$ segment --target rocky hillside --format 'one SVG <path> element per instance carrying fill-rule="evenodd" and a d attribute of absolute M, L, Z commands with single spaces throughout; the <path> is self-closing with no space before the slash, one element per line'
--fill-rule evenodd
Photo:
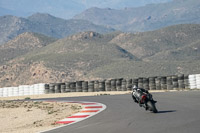
<path fill-rule="evenodd" d="M 43 82 L 45 83 L 52 82 L 63 82 L 71 80 L 91 80 L 107 78 L 119 78 L 123 77 L 127 78 L 131 78 L 143 76 L 145 77 L 152 76 L 162 76 L 178 74 L 182 73 L 187 74 L 200 73 L 200 59 L 199 55 L 200 41 L 199 39 L 200 25 L 196 24 L 185 24 L 183 25 L 177 25 L 150 32 L 136 33 L 129 33 L 115 32 L 103 35 L 95 32 L 83 32 L 69 36 L 63 39 L 60 39 L 48 45 L 32 51 L 11 60 L 0 66 L 0 86 L 10 86 L 22 84 L 31 84 Z"/>
<path fill-rule="evenodd" d="M 108 42 L 114 37 L 111 35 L 105 36 L 101 34 L 93 32 L 81 32 L 83 33 L 76 34 L 67 38 L 61 39 L 42 48 L 35 50 L 8 62 L 0 68 L 1 73 L 0 84 L 2 86 L 22 84 L 31 84 L 39 82 L 63 82 L 69 80 L 82 79 L 86 76 L 88 72 L 99 67 L 118 61 L 123 60 L 131 60 L 135 61 L 140 60 L 117 45 L 112 43 L 108 44 Z M 94 76 L 90 78 L 95 78 Z"/>
<path fill-rule="evenodd" d="M 4 64 L 3 63 L 8 61 L 12 59 L 25 54 L 33 50 L 41 48 L 55 41 L 56 41 L 56 39 L 45 36 L 40 34 L 34 33 L 33 33 L 26 32 L 21 34 L 12 40 L 3 45 L 0 45 L 0 65 Z"/>
<path fill-rule="evenodd" d="M 158 61 L 158 60 L 162 61 L 163 59 L 166 60 L 172 61 L 183 60 L 181 61 L 189 60 L 191 61 L 195 59 L 195 60 L 199 60 L 200 52 L 199 54 L 200 40 L 200 25 L 198 24 L 180 24 L 182 25 L 177 25 L 164 28 L 159 30 L 147 32 L 139 33 L 122 33 L 117 36 L 110 41 L 113 43 L 115 43 L 121 47 L 125 49 L 140 59 L 145 60 Z"/>
<path fill-rule="evenodd" d="M 48 14 L 43 14 L 37 13 L 27 18 L 23 18 L 12 16 L 0 16 L 0 36 L 1 36 L 0 40 L 0 44 L 2 44 L 12 39 L 22 33 L 27 32 L 33 32 L 43 34 L 47 36 L 58 38 L 62 38 L 67 36 L 73 34 L 84 31 L 95 31 L 100 33 L 104 33 L 113 31 L 113 29 L 102 26 L 96 25 L 92 23 L 85 20 L 66 20 L 58 18 L 55 17 Z"/>
<path fill-rule="evenodd" d="M 76 19 L 82 19 L 90 21 L 96 24 L 108 26 L 112 27 L 118 30 L 134 32 L 141 31 L 146 31 L 153 30 L 172 25 L 179 24 L 196 23 L 200 24 L 200 1 L 198 0 L 174 0 L 172 1 L 167 3 L 155 4 L 150 4 L 142 7 L 132 8 L 127 8 L 119 10 L 107 8 L 106 9 L 98 8 L 91 8 L 74 17 Z"/>

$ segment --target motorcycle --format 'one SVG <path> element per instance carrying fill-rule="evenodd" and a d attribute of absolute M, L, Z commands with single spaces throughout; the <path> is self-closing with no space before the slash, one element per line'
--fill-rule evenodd
<path fill-rule="evenodd" d="M 142 88 L 138 89 L 133 89 L 132 93 L 132 97 L 134 101 L 140 105 L 140 107 L 144 107 L 145 109 L 154 112 L 152 113 L 156 113 L 158 112 L 156 108 L 155 103 L 158 101 L 154 101 L 153 98 L 152 94 L 151 94 L 146 90 Z"/>

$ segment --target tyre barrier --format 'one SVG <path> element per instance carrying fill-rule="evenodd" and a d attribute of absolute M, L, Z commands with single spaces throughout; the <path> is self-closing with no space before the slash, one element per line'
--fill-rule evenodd
<path fill-rule="evenodd" d="M 82 84 L 82 91 L 84 92 L 88 92 L 88 81 L 83 81 Z"/>
<path fill-rule="evenodd" d="M 143 78 L 143 88 L 147 90 L 149 90 L 149 78 Z"/>
<path fill-rule="evenodd" d="M 161 77 L 161 89 L 163 90 L 167 90 L 167 81 L 166 77 Z"/>
<path fill-rule="evenodd" d="M 127 90 L 130 91 L 131 91 L 133 86 L 132 87 L 133 83 L 133 80 L 132 79 L 128 79 L 127 82 Z"/>
<path fill-rule="evenodd" d="M 161 90 L 161 77 L 156 77 L 155 81 L 156 85 L 156 90 Z"/>
<path fill-rule="evenodd" d="M 94 91 L 97 92 L 99 91 L 99 81 L 97 79 L 94 83 Z"/>
<path fill-rule="evenodd" d="M 111 79 L 111 91 L 117 91 L 116 86 L 116 79 Z"/>
<path fill-rule="evenodd" d="M 122 89 L 122 80 L 124 79 L 119 78 L 121 79 L 116 79 L 116 89 L 117 91 L 121 91 Z"/>
<path fill-rule="evenodd" d="M 106 83 L 106 91 L 111 91 L 111 80 L 106 80 L 105 85 Z"/>
<path fill-rule="evenodd" d="M 150 77 L 149 80 L 149 89 L 152 90 L 156 90 L 156 80 L 155 79 L 157 78 L 153 77 Z"/>
<path fill-rule="evenodd" d="M 45 94 L 60 93 L 81 92 L 89 92 L 110 91 L 130 91 L 134 85 L 149 90 L 169 90 L 181 88 L 182 89 L 200 89 L 200 74 L 186 75 L 181 74 L 179 75 L 166 76 L 160 77 L 161 76 L 155 77 L 151 77 L 147 78 L 143 77 L 130 79 L 126 79 L 122 78 L 114 79 L 90 81 L 81 81 L 71 82 L 59 83 L 55 83 L 43 84 L 45 83 L 30 85 L 21 85 L 18 87 L 8 87 L 0 88 L 0 97 L 10 97 L 15 96 L 34 95 Z"/>
<path fill-rule="evenodd" d="M 173 88 L 174 90 L 178 88 L 178 76 L 174 75 L 172 76 L 172 80 Z"/>
<path fill-rule="evenodd" d="M 186 89 L 189 89 L 189 75 L 184 75 L 184 84 Z"/>
<path fill-rule="evenodd" d="M 88 92 L 94 92 L 95 88 L 95 81 L 89 81 L 88 86 Z M 97 85 L 96 84 L 96 86 L 97 86 Z"/>
<path fill-rule="evenodd" d="M 49 89 L 50 91 L 49 85 L 50 84 L 45 84 L 45 94 L 49 94 Z"/>
<path fill-rule="evenodd" d="M 172 76 L 167 76 L 166 81 L 167 79 L 167 90 L 172 90 L 173 88 Z"/>
<path fill-rule="evenodd" d="M 70 88 L 71 92 L 76 92 L 76 82 L 71 82 L 70 84 Z"/>
<path fill-rule="evenodd" d="M 66 91 L 66 85 L 65 84 L 61 84 L 60 89 L 61 87 L 61 93 L 65 93 Z"/>
<path fill-rule="evenodd" d="M 82 92 L 82 82 L 84 81 L 76 81 L 76 92 Z"/>
<path fill-rule="evenodd" d="M 50 83 L 49 86 L 49 93 L 55 93 L 55 85 L 52 83 Z"/>
<path fill-rule="evenodd" d="M 122 79 L 122 85 L 121 90 L 118 91 L 127 91 L 127 85 L 126 87 L 127 82 L 126 79 Z"/>
<path fill-rule="evenodd" d="M 56 83 L 55 86 L 55 93 L 61 93 L 61 84 L 60 83 Z"/>
<path fill-rule="evenodd" d="M 70 82 L 66 82 L 65 85 L 66 89 L 65 87 L 65 92 L 71 92 L 70 86 Z"/>
<path fill-rule="evenodd" d="M 180 75 L 178 75 L 178 88 L 185 88 L 184 81 L 184 75 L 182 74 Z"/>
<path fill-rule="evenodd" d="M 143 88 L 143 78 L 141 76 L 138 80 L 138 86 L 139 88 Z"/>
<path fill-rule="evenodd" d="M 133 84 L 131 85 L 135 86 L 138 86 L 138 79 L 136 78 L 134 78 L 132 82 Z"/>
<path fill-rule="evenodd" d="M 105 91 L 105 80 L 101 80 L 103 81 L 99 81 L 99 91 Z"/>

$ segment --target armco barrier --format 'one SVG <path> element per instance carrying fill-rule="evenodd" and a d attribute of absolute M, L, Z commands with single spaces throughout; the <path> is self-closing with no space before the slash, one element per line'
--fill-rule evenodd
<path fill-rule="evenodd" d="M 74 82 L 58 83 L 53 83 L 47 84 L 43 83 L 31 85 L 21 85 L 18 87 L 8 87 L 0 88 L 0 97 L 24 96 L 29 95 L 38 95 L 42 94 L 59 93 L 80 92 L 89 92 L 110 91 L 126 91 L 131 90 L 132 86 L 135 85 L 149 90 L 162 90 L 183 89 L 200 89 L 200 74 L 186 75 L 181 74 L 183 75 L 179 75 L 156 77 L 150 77 L 148 78 L 142 77 L 130 79 L 126 79 L 122 78 L 113 79 L 90 81 L 78 81 Z"/>

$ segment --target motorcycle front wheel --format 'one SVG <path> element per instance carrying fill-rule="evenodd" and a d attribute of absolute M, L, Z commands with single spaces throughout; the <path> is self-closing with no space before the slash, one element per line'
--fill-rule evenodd
<path fill-rule="evenodd" d="M 153 101 L 148 101 L 147 103 L 149 110 L 153 112 L 153 113 L 157 113 L 158 112 L 156 108 L 155 103 L 151 102 Z"/>

